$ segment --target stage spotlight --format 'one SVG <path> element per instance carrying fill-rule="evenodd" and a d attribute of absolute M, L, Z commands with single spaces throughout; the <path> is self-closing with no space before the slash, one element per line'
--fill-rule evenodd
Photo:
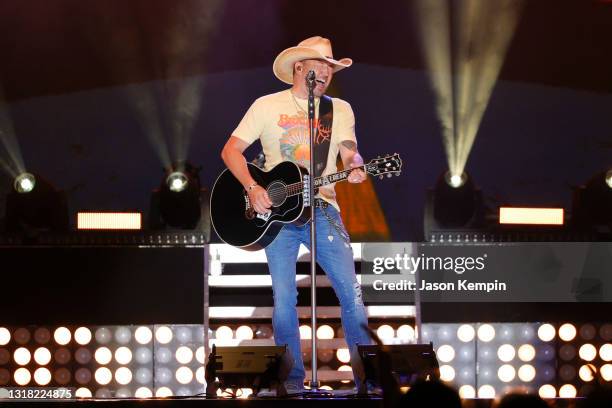
<path fill-rule="evenodd" d="M 67 200 L 64 192 L 56 189 L 48 182 L 41 177 L 28 173 L 22 173 L 15 179 L 12 192 L 6 196 L 6 215 L 5 228 L 7 232 L 24 232 L 29 233 L 48 230 L 55 231 L 66 231 L 69 226 Z"/>
<path fill-rule="evenodd" d="M 312 339 L 312 331 L 310 326 L 306 325 L 301 325 L 299 328 L 300 335 L 300 339 L 303 340 L 308 340 Z"/>
<path fill-rule="evenodd" d="M 36 184 L 36 179 L 34 175 L 30 173 L 22 173 L 16 177 L 13 185 L 15 190 L 19 193 L 27 193 L 31 192 L 34 188 Z"/>
<path fill-rule="evenodd" d="M 538 393 L 541 398 L 546 399 L 551 399 L 556 397 L 556 390 L 554 386 L 549 384 L 545 384 L 540 387 Z"/>
<path fill-rule="evenodd" d="M 316 337 L 319 339 L 326 340 L 335 338 L 334 337 L 334 331 L 332 327 L 328 325 L 322 325 L 317 329 L 316 333 Z"/>
<path fill-rule="evenodd" d="M 482 228 L 485 224 L 485 209 L 481 191 L 475 186 L 471 178 L 465 173 L 461 176 L 452 176 L 447 172 L 439 176 L 434 188 L 427 191 L 424 219 L 425 234 L 428 239 L 433 232 L 439 232 Z"/>
<path fill-rule="evenodd" d="M 612 233 L 612 206 L 612 170 L 596 174 L 586 184 L 575 189 L 574 194 L 572 217 L 572 223 L 574 227 L 580 229 L 593 230 L 605 233 Z"/>
<path fill-rule="evenodd" d="M 561 386 L 559 390 L 559 397 L 562 398 L 575 398 L 577 394 L 577 390 L 576 389 L 573 385 L 569 384 L 564 384 L 566 385 Z"/>
<path fill-rule="evenodd" d="M 597 355 L 597 349 L 591 344 L 586 344 L 582 345 L 579 350 L 579 357 L 584 360 L 587 361 L 591 361 L 595 359 Z"/>
<path fill-rule="evenodd" d="M 9 343 L 11 338 L 11 334 L 10 334 L 9 330 L 3 327 L 0 327 L 0 346 L 3 346 Z"/>
<path fill-rule="evenodd" d="M 445 179 L 449 186 L 453 187 L 454 188 L 458 188 L 464 185 L 467 179 L 467 176 L 465 172 L 460 175 L 456 174 L 451 174 L 449 170 L 445 175 Z"/>
<path fill-rule="evenodd" d="M 201 188 L 199 174 L 200 168 L 197 168 L 186 162 L 180 162 L 167 169 L 160 187 L 152 193 L 149 217 L 149 225 L 152 230 L 193 230 L 204 233 L 208 242 L 210 235 L 210 222 L 208 213 L 209 203 L 208 191 Z"/>
<path fill-rule="evenodd" d="M 152 392 L 149 388 L 145 387 L 139 387 L 135 392 L 134 396 L 137 398 L 150 398 L 153 396 Z"/>

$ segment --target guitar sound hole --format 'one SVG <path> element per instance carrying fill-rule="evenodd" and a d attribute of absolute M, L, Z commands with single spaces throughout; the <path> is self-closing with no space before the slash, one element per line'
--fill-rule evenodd
<path fill-rule="evenodd" d="M 267 191 L 271 201 L 272 201 L 274 207 L 277 207 L 281 205 L 286 201 L 287 197 L 287 189 L 284 183 L 279 181 L 275 181 L 268 186 Z"/>

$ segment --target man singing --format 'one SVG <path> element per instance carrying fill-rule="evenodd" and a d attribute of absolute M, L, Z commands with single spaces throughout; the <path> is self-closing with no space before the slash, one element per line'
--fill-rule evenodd
<path fill-rule="evenodd" d="M 329 39 L 317 36 L 306 39 L 296 46 L 282 51 L 274 61 L 273 71 L 277 78 L 293 87 L 289 89 L 261 97 L 253 103 L 223 148 L 222 158 L 228 168 L 244 187 L 255 210 L 261 214 L 267 213 L 272 205 L 265 188 L 259 186 L 249 173 L 243 151 L 259 138 L 265 157 L 265 170 L 269 170 L 283 161 L 290 161 L 309 169 L 310 147 L 307 102 L 308 91 L 306 77 L 309 71 L 314 71 L 317 81 L 314 89 L 315 103 L 315 176 L 330 174 L 337 171 L 336 162 L 339 153 L 345 168 L 355 168 L 363 165 L 363 160 L 358 151 L 354 128 L 354 115 L 349 104 L 341 99 L 324 96 L 335 72 L 351 66 L 352 59 L 334 60 Z M 356 358 L 356 344 L 370 344 L 368 333 L 361 327 L 368 322 L 359 284 L 356 278 L 350 241 L 341 219 L 333 185 L 320 188 L 315 200 L 317 261 L 327 275 L 339 300 L 344 334 L 352 356 Z M 289 394 L 302 393 L 305 374 L 300 344 L 299 324 L 297 310 L 296 262 L 300 243 L 310 247 L 310 226 L 286 224 L 272 243 L 265 249 L 272 281 L 274 302 L 273 323 L 275 344 L 287 345 L 294 359 L 294 364 L 285 385 Z M 352 183 L 362 183 L 367 176 L 361 169 L 354 169 L 347 179 Z"/>

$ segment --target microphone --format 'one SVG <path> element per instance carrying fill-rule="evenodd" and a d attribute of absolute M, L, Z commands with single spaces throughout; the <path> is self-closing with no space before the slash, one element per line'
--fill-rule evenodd
<path fill-rule="evenodd" d="M 306 82 L 309 87 L 314 87 L 314 83 L 316 79 L 316 78 L 314 70 L 309 70 L 309 71 L 306 77 Z"/>

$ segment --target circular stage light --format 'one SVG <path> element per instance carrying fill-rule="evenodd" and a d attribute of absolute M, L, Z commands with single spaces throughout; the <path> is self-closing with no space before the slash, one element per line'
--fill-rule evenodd
<path fill-rule="evenodd" d="M 254 333 L 251 327 L 244 325 L 240 326 L 236 329 L 236 339 L 241 340 L 249 340 L 253 339 L 254 335 Z"/>
<path fill-rule="evenodd" d="M 176 350 L 175 357 L 178 362 L 183 365 L 187 364 L 191 362 L 193 358 L 193 352 L 189 347 L 185 346 L 181 346 Z"/>
<path fill-rule="evenodd" d="M 508 364 L 506 364 L 501 366 L 498 370 L 498 378 L 503 382 L 507 382 L 513 381 L 516 375 L 516 372 L 513 366 Z"/>
<path fill-rule="evenodd" d="M 62 345 L 66 345 L 70 342 L 71 338 L 71 334 L 70 330 L 65 327 L 60 327 L 55 330 L 54 334 L 54 338 L 57 344 Z"/>
<path fill-rule="evenodd" d="M 558 334 L 561 339 L 561 340 L 566 341 L 568 342 L 572 340 L 576 337 L 577 331 L 575 326 L 569 323 L 564 323 L 559 329 Z"/>
<path fill-rule="evenodd" d="M 95 335 L 96 341 L 101 344 L 105 344 L 109 343 L 112 339 L 112 334 L 109 329 L 103 327 L 96 330 Z"/>
<path fill-rule="evenodd" d="M 155 360 L 161 364 L 165 364 L 169 363 L 172 359 L 172 353 L 169 348 L 164 347 L 160 347 L 155 354 Z"/>
<path fill-rule="evenodd" d="M 509 362 L 513 360 L 516 354 L 515 348 L 512 345 L 508 344 L 504 344 L 498 348 L 497 354 L 499 359 L 503 362 Z"/>
<path fill-rule="evenodd" d="M 200 346 L 196 351 L 195 355 L 196 359 L 200 364 L 204 364 L 205 360 L 205 351 L 203 346 Z"/>
<path fill-rule="evenodd" d="M 600 374 L 602 378 L 606 381 L 612 381 L 612 364 L 604 364 L 600 369 Z"/>
<path fill-rule="evenodd" d="M 454 188 L 458 188 L 465 184 L 467 180 L 467 175 L 464 173 L 460 175 L 456 174 L 451 175 L 451 173 L 447 172 L 445 176 L 446 181 L 448 185 Z"/>
<path fill-rule="evenodd" d="M 98 364 L 105 365 L 109 363 L 112 359 L 112 353 L 109 348 L 105 347 L 101 347 L 96 350 L 94 357 L 95 359 Z"/>
<path fill-rule="evenodd" d="M 138 343 L 144 345 L 149 343 L 152 339 L 152 333 L 151 329 L 145 326 L 141 326 L 136 329 L 135 334 L 135 338 Z"/>
<path fill-rule="evenodd" d="M 11 338 L 11 334 L 10 334 L 9 330 L 3 327 L 0 327 L 0 346 L 3 346 L 9 343 Z"/>
<path fill-rule="evenodd" d="M 229 341 L 233 339 L 233 332 L 231 328 L 227 326 L 221 326 L 216 329 L 215 334 L 215 338 L 220 341 Z"/>
<path fill-rule="evenodd" d="M 192 333 L 189 327 L 179 327 L 176 331 L 176 337 L 177 339 L 180 344 L 184 344 L 188 343 L 192 341 Z M 204 330 L 200 331 L 200 336 L 203 336 L 203 331 Z"/>
<path fill-rule="evenodd" d="M 556 334 L 555 328 L 550 324 L 547 323 L 542 325 L 538 328 L 538 336 L 542 341 L 547 342 L 553 340 Z"/>
<path fill-rule="evenodd" d="M 312 331 L 310 326 L 306 325 L 301 325 L 299 328 L 300 335 L 300 339 L 304 340 L 304 339 L 308 340 L 312 339 Z"/>
<path fill-rule="evenodd" d="M 462 324 L 457 330 L 457 336 L 461 342 L 469 342 L 473 340 L 475 336 L 475 332 L 474 327 L 468 324 Z"/>
<path fill-rule="evenodd" d="M 82 387 L 80 388 L 78 388 L 75 392 L 75 397 L 78 398 L 92 398 L 92 394 L 90 390 L 88 388 Z"/>
<path fill-rule="evenodd" d="M 153 395 L 151 389 L 150 389 L 147 387 L 141 387 L 137 389 L 134 395 L 137 398 L 151 398 Z"/>
<path fill-rule="evenodd" d="M 316 337 L 319 339 L 333 339 L 334 337 L 334 331 L 332 327 L 328 325 L 323 325 L 319 327 L 318 326 L 316 333 Z"/>
<path fill-rule="evenodd" d="M 159 387 L 156 391 L 155 396 L 159 398 L 165 398 L 173 396 L 173 394 L 170 388 L 166 387 Z"/>
<path fill-rule="evenodd" d="M 589 382 L 593 380 L 595 376 L 592 374 L 597 372 L 596 367 L 592 364 L 585 364 L 580 367 L 579 372 L 579 376 L 583 382 Z"/>
<path fill-rule="evenodd" d="M 465 399 L 470 399 L 475 398 L 476 394 L 475 388 L 470 385 L 463 385 L 458 390 L 460 398 Z"/>
<path fill-rule="evenodd" d="M 109 369 L 105 367 L 100 367 L 102 368 L 98 368 L 95 372 L 94 377 L 97 383 L 101 385 L 106 385 L 110 383 L 112 379 L 112 374 L 110 370 Z"/>
<path fill-rule="evenodd" d="M 205 371 L 204 367 L 199 367 L 196 371 L 195 375 L 196 379 L 197 382 L 201 384 L 205 384 L 206 380 L 205 379 Z"/>
<path fill-rule="evenodd" d="M 188 185 L 188 177 L 184 173 L 180 172 L 173 172 L 167 177 L 166 182 L 169 189 L 174 192 L 180 192 L 186 189 Z"/>
<path fill-rule="evenodd" d="M 143 367 L 136 369 L 135 377 L 137 382 L 141 384 L 146 384 L 151 382 L 152 378 L 152 371 L 147 368 Z"/>
<path fill-rule="evenodd" d="M 528 344 L 524 344 L 519 347 L 518 352 L 518 356 L 521 361 L 527 362 L 531 361 L 535 358 L 536 352 L 535 348 L 532 345 Z"/>
<path fill-rule="evenodd" d="M 28 384 L 31 380 L 31 375 L 30 371 L 25 368 L 22 367 L 15 370 L 14 375 L 13 377 L 15 382 L 19 385 L 24 386 Z"/>
<path fill-rule="evenodd" d="M 173 335 L 172 331 L 169 327 L 165 326 L 160 326 L 162 327 L 157 328 L 155 334 L 156 339 L 159 343 L 163 344 L 167 344 L 172 341 Z"/>
<path fill-rule="evenodd" d="M 488 399 L 492 399 L 495 398 L 496 391 L 495 390 L 491 385 L 484 385 L 478 388 L 478 398 Z"/>
<path fill-rule="evenodd" d="M 443 365 L 439 367 L 440 373 L 440 378 L 442 381 L 449 382 L 453 381 L 455 377 L 455 371 L 453 367 L 449 365 Z"/>
<path fill-rule="evenodd" d="M 15 178 L 13 186 L 15 190 L 19 193 L 29 193 L 35 188 L 36 184 L 36 179 L 34 175 L 30 173 L 24 172 L 19 175 Z"/>
<path fill-rule="evenodd" d="M 376 332 L 379 338 L 384 341 L 385 340 L 390 340 L 394 338 L 395 336 L 395 330 L 389 325 L 384 324 L 384 325 L 379 326 Z"/>
<path fill-rule="evenodd" d="M 114 355 L 117 362 L 122 365 L 126 365 L 130 363 L 132 359 L 133 356 L 131 350 L 127 347 L 123 346 L 118 348 L 117 348 Z"/>
<path fill-rule="evenodd" d="M 556 389 L 553 385 L 547 384 L 540 386 L 538 393 L 541 398 L 546 399 L 551 399 L 556 397 Z"/>
<path fill-rule="evenodd" d="M 590 341 L 594 338 L 597 332 L 596 328 L 592 325 L 592 324 L 588 323 L 581 326 L 579 332 L 580 337 L 584 340 Z"/>
<path fill-rule="evenodd" d="M 338 360 L 342 363 L 349 363 L 350 359 L 350 352 L 348 348 L 341 348 L 336 351 L 336 356 Z"/>
<path fill-rule="evenodd" d="M 564 384 L 566 385 L 561 386 L 559 390 L 559 397 L 562 398 L 575 398 L 577 394 L 577 390 L 576 389 L 573 385 L 569 384 Z"/>
<path fill-rule="evenodd" d="M 46 344 L 50 341 L 51 337 L 51 334 L 49 330 L 45 328 L 41 327 L 36 329 L 34 333 L 34 337 L 37 343 L 42 344 Z"/>
<path fill-rule="evenodd" d="M 76 342 L 81 345 L 85 345 L 89 344 L 92 338 L 92 334 L 90 330 L 88 328 L 84 327 L 80 327 L 75 330 L 74 337 Z"/>
<path fill-rule="evenodd" d="M 453 347 L 449 345 L 443 345 L 438 348 L 436 355 L 437 356 L 439 361 L 446 363 L 451 362 L 455 357 L 455 351 Z"/>
<path fill-rule="evenodd" d="M 607 343 L 603 345 L 602 345 L 599 350 L 599 355 L 602 360 L 607 362 L 612 361 L 612 344 L 608 343 Z"/>
<path fill-rule="evenodd" d="M 582 345 L 579 350 L 579 354 L 580 358 L 586 361 L 590 361 L 594 360 L 597 355 L 597 349 L 591 344 L 586 344 Z"/>
<path fill-rule="evenodd" d="M 22 366 L 26 365 L 30 362 L 31 358 L 31 354 L 29 350 L 24 347 L 19 347 L 21 348 L 16 349 L 13 355 L 13 359 L 17 364 Z"/>
<path fill-rule="evenodd" d="M 416 337 L 416 333 L 413 327 L 405 324 L 398 327 L 397 332 L 397 337 L 401 340 L 407 342 L 412 342 L 414 341 Z"/>
<path fill-rule="evenodd" d="M 611 169 L 606 172 L 605 180 L 608 187 L 612 188 L 612 169 Z"/>
<path fill-rule="evenodd" d="M 184 366 L 177 369 L 175 375 L 176 380 L 181 384 L 185 385 L 190 383 L 193 379 L 194 375 L 191 369 L 187 367 Z"/>
<path fill-rule="evenodd" d="M 35 382 L 39 385 L 44 386 L 50 383 L 51 379 L 52 378 L 51 373 L 47 368 L 42 367 L 37 369 L 36 369 L 34 373 L 34 378 Z"/>
<path fill-rule="evenodd" d="M 532 382 L 536 375 L 536 371 L 534 367 L 533 366 L 529 364 L 525 364 L 520 367 L 518 371 L 518 376 L 521 381 L 526 382 Z"/>
<path fill-rule="evenodd" d="M 126 385 L 130 383 L 131 382 L 133 377 L 132 373 L 130 369 L 126 367 L 119 367 L 115 372 L 115 378 L 116 382 L 122 385 Z"/>
<path fill-rule="evenodd" d="M 478 329 L 478 337 L 481 341 L 485 342 L 489 342 L 493 340 L 495 337 L 495 330 L 493 326 L 489 324 L 482 324 Z"/>
<path fill-rule="evenodd" d="M 145 347 L 139 347 L 136 351 L 135 356 L 135 360 L 140 364 L 148 364 L 152 359 L 152 353 L 150 349 Z"/>
<path fill-rule="evenodd" d="M 115 334 L 115 339 L 118 344 L 124 345 L 129 343 L 131 339 L 132 335 L 130 329 L 126 327 L 120 327 L 116 329 Z"/>
<path fill-rule="evenodd" d="M 34 351 L 34 359 L 36 363 L 42 366 L 43 366 L 47 364 L 51 361 L 51 354 L 49 350 L 44 347 L 40 347 Z"/>

